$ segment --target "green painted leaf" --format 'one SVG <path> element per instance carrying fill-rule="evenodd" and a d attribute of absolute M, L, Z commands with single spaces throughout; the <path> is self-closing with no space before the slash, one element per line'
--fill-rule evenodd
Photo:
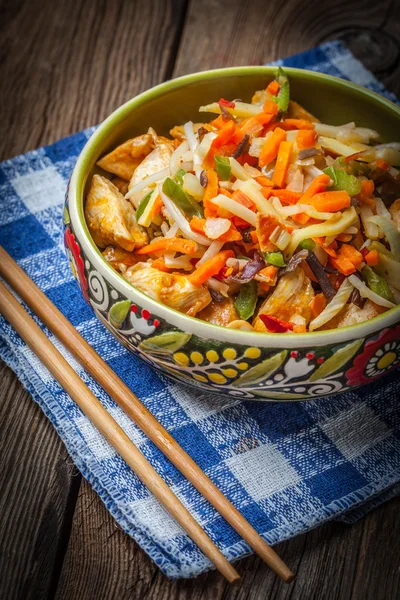
<path fill-rule="evenodd" d="M 286 358 L 287 354 L 287 350 L 283 350 L 251 368 L 238 379 L 235 383 L 238 387 L 245 387 L 259 382 L 265 379 L 271 375 L 282 365 Z"/>
<path fill-rule="evenodd" d="M 285 392 L 269 391 L 271 392 L 265 391 L 253 390 L 254 394 L 263 398 L 270 399 L 283 400 L 302 399 L 310 397 L 303 394 L 300 394 Z"/>
<path fill-rule="evenodd" d="M 69 212 L 66 204 L 63 209 L 63 223 L 66 225 L 70 223 L 70 217 Z"/>
<path fill-rule="evenodd" d="M 353 342 L 338 350 L 328 359 L 310 376 L 309 380 L 313 382 L 323 378 L 335 372 L 347 363 L 356 353 L 362 344 L 364 340 L 362 339 Z"/>
<path fill-rule="evenodd" d="M 191 337 L 191 334 L 178 331 L 172 331 L 156 336 L 147 339 L 142 341 L 139 346 L 140 349 L 146 352 L 156 352 L 164 354 L 172 354 L 187 343 Z"/>
<path fill-rule="evenodd" d="M 129 312 L 132 303 L 128 300 L 124 300 L 114 304 L 111 308 L 109 312 L 109 320 L 112 325 L 117 328 L 121 327 L 121 326 Z"/>

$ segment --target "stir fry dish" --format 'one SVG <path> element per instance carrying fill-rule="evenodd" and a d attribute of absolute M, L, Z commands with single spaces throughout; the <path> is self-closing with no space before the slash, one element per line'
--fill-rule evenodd
<path fill-rule="evenodd" d="M 200 122 L 174 126 L 168 138 L 157 134 L 153 129 L 118 146 L 98 161 L 99 173 L 93 176 L 85 205 L 85 215 L 90 234 L 108 263 L 136 288 L 162 303 L 190 316 L 230 328 L 274 333 L 303 332 L 339 328 L 368 320 L 400 303 L 400 170 L 400 143 L 380 143 L 378 132 L 351 122 L 338 126 L 322 123 L 290 97 L 290 83 L 280 67 L 275 78 L 265 89 L 255 92 L 251 102 L 224 98 L 199 108 Z"/>

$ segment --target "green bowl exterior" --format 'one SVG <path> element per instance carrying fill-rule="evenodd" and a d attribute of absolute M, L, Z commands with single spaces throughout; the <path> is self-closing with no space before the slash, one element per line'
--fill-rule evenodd
<path fill-rule="evenodd" d="M 100 171 L 95 165 L 98 158 L 117 144 L 152 127 L 159 133 L 166 134 L 172 126 L 190 120 L 199 120 L 198 107 L 221 97 L 240 97 L 249 101 L 254 90 L 263 88 L 273 77 L 275 69 L 270 67 L 238 67 L 189 75 L 160 85 L 140 95 L 119 108 L 97 129 L 84 148 L 72 174 L 64 212 L 65 244 L 73 272 L 79 283 L 83 294 L 101 321 L 126 348 L 174 379 L 208 390 L 255 400 L 290 401 L 335 394 L 368 383 L 397 366 L 400 361 L 400 308 L 395 308 L 369 322 L 333 331 L 302 334 L 261 334 L 227 329 L 199 321 L 160 304 L 134 288 L 108 265 L 90 237 L 83 215 L 83 201 L 92 173 Z M 354 120 L 358 124 L 379 130 L 383 141 L 391 141 L 400 128 L 400 108 L 389 101 L 361 87 L 327 75 L 295 69 L 287 69 L 291 84 L 291 96 L 324 121 L 337 124 Z"/>

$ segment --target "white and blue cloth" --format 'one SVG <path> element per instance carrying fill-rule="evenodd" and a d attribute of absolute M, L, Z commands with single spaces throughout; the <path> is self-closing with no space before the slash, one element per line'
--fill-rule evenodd
<path fill-rule="evenodd" d="M 400 385 L 395 372 L 369 387 L 335 397 L 297 403 L 245 402 L 213 395 L 178 384 L 160 374 L 131 354 L 107 331 L 84 300 L 64 254 L 62 238 L 62 210 L 66 185 L 76 159 L 93 129 L 89 129 L 50 145 L 0 163 L 0 242 L 94 348 L 137 395 L 266 540 L 273 544 L 308 530 L 329 519 L 338 518 L 350 522 L 400 491 Z M 97 431 L 4 319 L 0 319 L 0 356 L 15 372 L 56 428 L 78 468 L 94 488 L 118 523 L 149 555 L 166 575 L 174 578 L 195 576 L 210 567 L 210 563 Z M 248 546 L 185 479 L 47 331 L 48 335 L 191 512 L 230 561 L 251 552 Z M 278 63 L 318 71 L 349 79 L 397 101 L 339 42 L 332 42 Z"/>

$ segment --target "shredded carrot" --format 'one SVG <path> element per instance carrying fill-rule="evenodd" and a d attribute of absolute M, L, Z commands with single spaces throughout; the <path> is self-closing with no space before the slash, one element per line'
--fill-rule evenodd
<path fill-rule="evenodd" d="M 293 215 L 292 214 L 292 219 L 296 222 L 302 225 L 304 225 L 309 222 L 310 218 L 306 213 L 298 213 Z"/>
<path fill-rule="evenodd" d="M 220 252 L 211 258 L 206 261 L 198 267 L 196 267 L 195 271 L 188 276 L 190 282 L 195 285 L 201 285 L 211 277 L 219 273 L 220 270 L 224 267 L 226 262 L 228 258 L 234 257 L 234 252 L 231 250 L 226 250 Z"/>
<path fill-rule="evenodd" d="M 292 205 L 297 204 L 302 195 L 300 192 L 295 192 L 285 189 L 278 190 L 274 189 L 273 191 L 272 189 L 271 195 L 277 197 L 282 202 L 286 204 Z"/>
<path fill-rule="evenodd" d="M 252 230 L 250 233 L 250 237 L 251 237 L 254 244 L 258 243 L 258 236 L 256 230 Z"/>
<path fill-rule="evenodd" d="M 278 268 L 272 265 L 268 265 L 268 266 L 264 268 L 258 272 L 258 275 L 264 277 L 268 279 L 270 284 L 274 284 L 278 270 Z"/>
<path fill-rule="evenodd" d="M 222 115 L 219 115 L 218 117 L 210 122 L 210 124 L 214 127 L 218 129 L 222 129 L 222 128 L 226 123 L 226 121 L 224 120 Z"/>
<path fill-rule="evenodd" d="M 197 216 L 193 216 L 190 222 L 190 227 L 193 231 L 197 233 L 204 234 L 205 225 L 206 223 L 206 219 L 201 218 Z"/>
<path fill-rule="evenodd" d="M 311 239 L 323 248 L 324 251 L 330 256 L 334 258 L 338 255 L 337 254 L 331 243 L 329 246 L 325 246 L 325 242 L 326 238 L 324 237 L 315 237 Z"/>
<path fill-rule="evenodd" d="M 373 210 L 376 205 L 375 201 L 372 197 L 374 190 L 375 185 L 373 180 L 363 180 L 361 183 L 361 192 L 357 196 L 358 200 L 363 204 L 369 205 Z"/>
<path fill-rule="evenodd" d="M 277 103 L 271 100 L 268 100 L 264 103 L 263 108 L 264 113 L 275 115 L 278 113 L 279 109 Z"/>
<path fill-rule="evenodd" d="M 281 127 L 287 130 L 314 130 L 314 123 L 304 119 L 303 119 L 288 118 L 284 120 Z"/>
<path fill-rule="evenodd" d="M 278 82 L 274 80 L 275 81 L 271 81 L 266 88 L 266 91 L 272 95 L 275 96 L 278 94 L 280 87 L 279 83 Z"/>
<path fill-rule="evenodd" d="M 255 212 L 257 210 L 256 209 L 255 205 L 251 199 L 240 190 L 235 190 L 232 196 L 233 199 L 240 204 L 251 210 Z"/>
<path fill-rule="evenodd" d="M 220 148 L 229 142 L 234 141 L 235 144 L 238 144 L 242 140 L 244 135 L 243 133 L 234 121 L 228 121 L 219 131 L 216 138 L 212 142 L 211 147 L 216 149 Z"/>
<path fill-rule="evenodd" d="M 163 205 L 163 202 L 160 196 L 161 195 L 158 195 L 155 200 L 152 209 L 151 213 L 151 217 L 153 220 L 155 216 L 160 213 L 161 209 Z"/>
<path fill-rule="evenodd" d="M 370 266 L 375 266 L 380 263 L 379 262 L 379 255 L 377 251 L 378 250 L 372 250 L 366 254 L 365 257 L 365 262 Z"/>
<path fill-rule="evenodd" d="M 317 139 L 317 134 L 315 130 L 311 129 L 305 129 L 299 131 L 296 137 L 296 143 L 299 150 L 310 148 L 314 147 L 316 143 Z"/>
<path fill-rule="evenodd" d="M 251 117 L 244 119 L 240 125 L 240 129 L 243 134 L 256 135 L 261 133 L 264 126 L 268 124 L 273 118 L 273 114 L 267 114 L 263 112 Z"/>
<path fill-rule="evenodd" d="M 272 187 L 262 187 L 260 191 L 266 199 L 268 199 L 272 196 L 274 191 Z"/>
<path fill-rule="evenodd" d="M 300 199 L 300 204 L 308 203 L 310 198 L 312 198 L 315 194 L 323 192 L 328 184 L 330 180 L 329 176 L 325 174 L 321 174 L 314 178 L 309 186 Z"/>
<path fill-rule="evenodd" d="M 216 205 L 212 203 L 212 199 L 218 195 L 218 177 L 216 171 L 213 169 L 208 169 L 206 172 L 207 180 L 207 184 L 204 195 L 203 199 L 204 213 L 206 218 L 211 217 L 218 217 L 219 215 Z"/>
<path fill-rule="evenodd" d="M 172 251 L 179 252 L 185 254 L 192 254 L 196 251 L 198 247 L 197 243 L 191 240 L 180 238 L 168 238 L 162 237 L 143 247 L 136 251 L 136 254 L 149 254 L 154 252 L 163 251 Z"/>
<path fill-rule="evenodd" d="M 273 180 L 274 184 L 281 188 L 285 185 L 288 170 L 292 154 L 293 142 L 286 141 L 282 141 L 280 145 L 277 157 L 276 164 L 274 171 Z"/>
<path fill-rule="evenodd" d="M 161 257 L 154 260 L 153 261 L 151 266 L 154 268 L 156 268 L 160 271 L 165 272 L 170 272 L 170 268 L 166 266 L 165 261 L 163 257 Z"/>
<path fill-rule="evenodd" d="M 265 166 L 275 159 L 278 153 L 280 144 L 285 140 L 286 136 L 286 132 L 278 126 L 273 132 L 271 136 L 266 140 L 261 150 L 259 159 L 259 163 L 260 167 Z"/>
<path fill-rule="evenodd" d="M 269 292 L 271 286 L 265 282 L 259 282 L 259 289 L 267 293 Z"/>
<path fill-rule="evenodd" d="M 330 257 L 330 261 L 333 267 L 335 268 L 341 273 L 346 276 L 356 272 L 356 268 L 351 261 L 344 256 L 339 256 L 339 254 L 336 258 Z"/>
<path fill-rule="evenodd" d="M 272 188 L 274 184 L 272 180 L 263 175 L 260 176 L 256 177 L 255 176 L 255 181 L 264 187 L 270 187 Z"/>
<path fill-rule="evenodd" d="M 314 296 L 314 298 L 309 302 L 309 307 L 311 311 L 312 318 L 315 318 L 323 311 L 327 304 L 325 295 L 323 293 L 319 293 Z"/>
<path fill-rule="evenodd" d="M 240 233 L 234 224 L 235 223 L 231 223 L 231 226 L 229 230 L 220 236 L 218 238 L 219 241 L 228 242 L 232 242 L 241 241 L 242 237 Z"/>
<path fill-rule="evenodd" d="M 388 170 L 390 169 L 390 165 L 383 159 L 382 158 L 378 158 L 376 161 L 376 166 L 384 170 Z"/>
<path fill-rule="evenodd" d="M 342 256 L 346 258 L 354 265 L 356 269 L 359 269 L 363 260 L 362 254 L 355 248 L 351 245 L 345 243 L 338 249 L 338 256 Z"/>
<path fill-rule="evenodd" d="M 328 192 L 323 192 L 316 194 L 310 199 L 309 198 L 308 203 L 315 207 L 317 211 L 336 212 L 342 210 L 349 207 L 351 202 L 350 196 L 347 192 L 341 191 L 330 191 Z"/>

